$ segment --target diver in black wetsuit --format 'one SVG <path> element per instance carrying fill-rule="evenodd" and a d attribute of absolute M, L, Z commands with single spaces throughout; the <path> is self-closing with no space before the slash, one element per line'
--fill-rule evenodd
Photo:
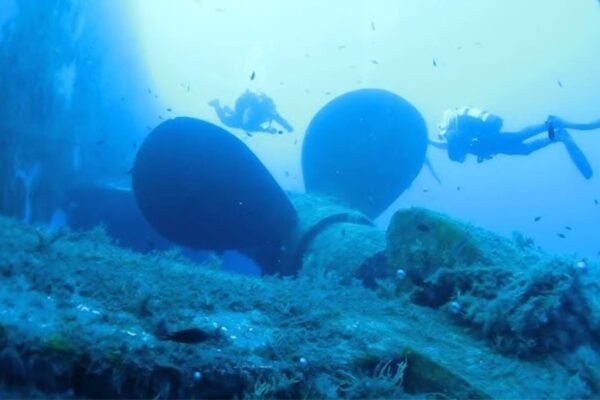
<path fill-rule="evenodd" d="M 228 127 L 242 129 L 249 134 L 256 132 L 274 133 L 283 133 L 283 131 L 272 126 L 273 121 L 280 125 L 284 129 L 289 132 L 293 132 L 293 128 L 277 111 L 274 102 L 271 98 L 262 93 L 256 93 L 246 90 L 236 101 L 234 110 L 227 106 L 221 107 L 219 100 L 215 99 L 207 103 L 214 108 L 221 122 Z"/>
<path fill-rule="evenodd" d="M 515 132 L 507 132 L 502 130 L 503 120 L 499 117 L 479 109 L 467 107 L 461 109 L 449 110 L 444 114 L 444 120 L 440 125 L 440 141 L 428 141 L 433 147 L 447 150 L 450 160 L 463 163 L 469 153 L 476 156 L 478 162 L 483 162 L 499 154 L 512 155 L 528 155 L 555 142 L 562 142 L 566 149 L 571 159 L 582 175 L 587 179 L 592 177 L 593 171 L 585 156 L 568 133 L 567 129 L 588 130 L 600 128 L 600 120 L 587 124 L 578 124 L 569 122 L 554 116 L 550 116 L 545 123 L 524 128 Z M 547 137 L 534 138 L 544 132 L 548 133 Z"/>

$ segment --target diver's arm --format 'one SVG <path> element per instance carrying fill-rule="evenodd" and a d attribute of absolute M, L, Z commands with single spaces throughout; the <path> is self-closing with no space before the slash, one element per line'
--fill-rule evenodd
<path fill-rule="evenodd" d="M 446 150 L 448 149 L 448 145 L 447 142 L 443 141 L 436 141 L 429 139 L 428 140 L 429 145 L 430 145 L 436 148 Z"/>
<path fill-rule="evenodd" d="M 280 125 L 289 132 L 293 132 L 293 128 L 290 123 L 278 114 L 280 113 L 274 112 L 272 115 L 272 119 Z"/>

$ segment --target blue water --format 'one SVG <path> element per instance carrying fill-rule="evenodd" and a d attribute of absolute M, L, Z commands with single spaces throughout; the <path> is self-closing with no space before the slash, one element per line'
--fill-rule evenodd
<path fill-rule="evenodd" d="M 312 2 L 286 5 L 267 0 L 268 17 L 252 5 L 241 2 L 220 7 L 210 2 L 183 2 L 175 8 L 163 2 L 132 2 L 128 6 L 104 5 L 94 1 L 79 13 L 69 9 L 60 28 L 72 38 L 53 38 L 63 51 L 46 78 L 49 92 L 63 116 L 73 112 L 72 122 L 93 124 L 86 132 L 56 134 L 68 180 L 128 184 L 126 174 L 146 133 L 167 117 L 186 115 L 221 123 L 207 101 L 217 98 L 230 107 L 247 88 L 270 95 L 280 113 L 296 128 L 294 134 L 246 136 L 241 129 L 233 129 L 258 155 L 285 190 L 302 191 L 301 144 L 310 119 L 329 99 L 355 89 L 373 87 L 392 91 L 412 103 L 426 120 L 429 137 L 436 139 L 444 110 L 469 106 L 480 108 L 503 118 L 505 130 L 514 131 L 544 122 L 550 114 L 576 122 L 597 121 L 598 61 L 594 50 L 599 36 L 597 4 L 590 0 L 573 4 L 565 0 L 549 3 L 539 0 L 523 5 L 474 4 L 464 1 L 432 11 L 429 3 L 410 2 L 400 5 L 387 1 L 371 7 L 355 3 L 339 8 L 335 1 L 312 16 L 314 28 L 285 22 L 296 14 L 310 14 Z M 378 220 L 383 228 L 396 208 L 417 205 L 444 211 L 509 236 L 514 229 L 534 238 L 543 248 L 556 253 L 574 252 L 597 258 L 598 194 L 594 177 L 586 181 L 569 160 L 564 147 L 556 144 L 527 156 L 497 156 L 480 164 L 470 155 L 463 163 L 451 162 L 443 151 L 430 147 L 428 156 L 442 183 L 438 183 L 425 167 L 409 189 Z M 570 132 L 593 168 L 600 155 L 595 130 Z M 6 167 L 9 176 L 40 161 L 44 150 L 33 147 L 16 154 Z M 39 224 L 49 221 L 56 198 L 32 215 Z M 13 2 L 3 2 L 0 14 L 6 19 L 16 12 Z M 103 94 L 88 104 L 79 98 L 85 91 L 97 93 L 96 85 Z M 47 128 L 41 120 L 32 141 L 43 141 L 37 135 Z M 36 68 L 41 68 L 44 54 L 37 54 Z M 84 16 L 85 12 L 99 16 L 95 22 Z M 50 183 L 54 191 L 62 191 L 61 184 Z M 77 42 L 77 47 L 66 51 L 69 41 Z M 9 213 L 23 213 L 14 204 Z M 34 102 L 49 102 L 48 98 L 30 99 Z M 91 122 L 103 114 L 102 123 Z"/>

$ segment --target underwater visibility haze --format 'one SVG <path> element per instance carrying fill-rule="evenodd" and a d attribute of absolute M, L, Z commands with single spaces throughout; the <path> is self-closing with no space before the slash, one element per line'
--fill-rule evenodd
<path fill-rule="evenodd" d="M 225 398 L 590 399 L 600 397 L 600 56 L 600 3 L 594 0 L 400 0 L 328 0 L 174 0 L 1 0 L 0 11 L 0 398 Z"/>

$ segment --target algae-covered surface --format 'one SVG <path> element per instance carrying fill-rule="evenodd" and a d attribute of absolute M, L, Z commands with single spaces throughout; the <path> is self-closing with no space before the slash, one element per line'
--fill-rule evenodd
<path fill-rule="evenodd" d="M 598 264 L 576 257 L 550 257 L 537 248 L 532 241 L 519 234 L 514 234 L 514 240 L 509 240 L 479 228 L 452 219 L 445 215 L 422 209 L 414 208 L 399 211 L 395 215 L 388 230 L 388 255 L 390 264 L 403 268 L 412 284 L 407 290 L 412 302 L 435 309 L 446 308 L 454 311 L 457 320 L 475 330 L 490 341 L 497 350 L 523 358 L 534 358 L 542 355 L 568 353 L 587 344 L 597 349 L 600 345 L 600 276 Z"/>
<path fill-rule="evenodd" d="M 476 326 L 466 323 L 444 307 L 416 304 L 411 295 L 417 286 L 407 280 L 401 283 L 396 276 L 381 281 L 378 289 L 367 289 L 359 282 L 343 283 L 335 273 L 324 270 L 291 278 L 242 276 L 220 271 L 218 257 L 202 265 L 189 263 L 175 252 L 140 255 L 113 245 L 102 231 L 46 233 L 10 219 L 0 218 L 0 377 L 3 397 L 44 396 L 97 398 L 101 397 L 190 398 L 475 398 L 577 398 L 598 396 L 599 382 L 593 366 L 597 359 L 594 340 L 580 340 L 568 351 L 543 353 L 527 358 L 499 350 Z"/>

